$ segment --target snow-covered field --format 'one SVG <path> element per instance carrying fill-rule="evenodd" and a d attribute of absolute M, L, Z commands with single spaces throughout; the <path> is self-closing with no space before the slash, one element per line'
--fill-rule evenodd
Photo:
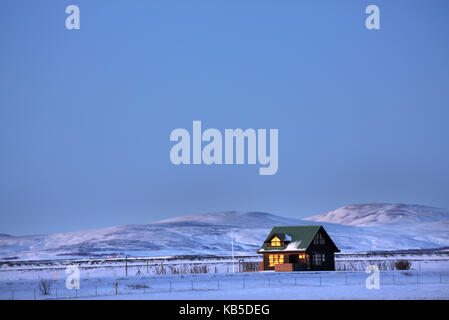
<path fill-rule="evenodd" d="M 352 272 L 311 272 L 281 273 L 267 272 L 206 274 L 162 275 L 141 275 L 115 276 L 100 270 L 82 274 L 79 290 L 70 290 L 66 288 L 65 277 L 52 281 L 49 295 L 43 295 L 38 287 L 38 281 L 29 273 L 22 272 L 17 280 L 0 279 L 0 299 L 449 299 L 449 271 L 445 270 L 407 271 L 380 271 L 380 289 L 367 289 L 365 283 L 369 274 L 360 271 Z M 43 277 L 51 275 L 40 273 Z"/>
<path fill-rule="evenodd" d="M 255 264 L 261 259 L 256 256 L 236 257 L 234 267 L 230 257 L 195 257 L 189 260 L 173 257 L 141 259 L 90 261 L 75 261 L 80 271 L 80 290 L 66 289 L 66 266 L 71 265 L 69 261 L 36 262 L 32 263 L 4 265 L 0 269 L 0 299 L 449 299 L 449 256 L 445 255 L 372 255 L 352 254 L 340 256 L 336 261 L 337 269 L 347 271 L 323 272 L 294 272 L 286 273 L 264 272 L 239 272 L 239 260 Z M 368 276 L 364 271 L 368 265 L 380 265 L 380 289 L 367 289 L 365 283 Z M 391 270 L 395 261 L 406 259 L 412 263 L 409 271 Z M 41 279 L 51 286 L 50 293 L 44 296 L 38 286 Z"/>

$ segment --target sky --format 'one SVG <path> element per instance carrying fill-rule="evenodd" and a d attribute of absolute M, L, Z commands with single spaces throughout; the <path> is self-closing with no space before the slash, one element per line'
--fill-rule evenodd
<path fill-rule="evenodd" d="M 233 210 L 266 212 L 292 218 L 302 218 L 354 203 L 403 203 L 427 205 L 449 209 L 449 2 L 444 0 L 417 1 L 349 0 L 287 1 L 248 0 L 134 1 L 40 1 L 2 0 L 0 4 L 0 233 L 16 235 L 62 232 L 127 224 L 139 224 L 182 215 Z M 274 176 L 260 176 L 259 165 L 173 165 L 170 161 L 170 134 L 173 129 L 185 128 L 191 132 L 193 120 L 201 120 L 204 128 L 279 129 L 279 170 Z M 67 30 L 65 8 L 72 3 L 80 7 L 80 30 Z M 373 3 L 380 8 L 380 30 L 367 30 L 365 8 Z"/>

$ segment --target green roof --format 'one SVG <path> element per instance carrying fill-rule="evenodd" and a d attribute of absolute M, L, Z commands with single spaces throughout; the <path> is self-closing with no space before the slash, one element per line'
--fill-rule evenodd
<path fill-rule="evenodd" d="M 306 250 L 313 240 L 318 231 L 320 230 L 321 226 L 275 226 L 268 235 L 259 251 L 285 251 Z M 287 242 L 284 247 L 268 247 L 268 243 L 274 235 L 278 236 L 282 240 Z"/>

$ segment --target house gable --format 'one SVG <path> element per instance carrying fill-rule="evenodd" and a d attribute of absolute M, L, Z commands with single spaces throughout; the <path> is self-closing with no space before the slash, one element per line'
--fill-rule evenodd
<path fill-rule="evenodd" d="M 320 228 L 309 245 L 308 249 L 326 248 L 326 250 L 329 250 L 335 252 L 340 252 L 340 251 L 330 237 L 326 231 L 321 225 Z"/>

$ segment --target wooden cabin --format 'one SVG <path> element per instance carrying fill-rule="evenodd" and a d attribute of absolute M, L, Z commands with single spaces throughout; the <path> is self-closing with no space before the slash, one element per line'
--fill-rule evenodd
<path fill-rule="evenodd" d="M 260 270 L 291 271 L 320 270 L 335 270 L 335 266 L 334 253 L 340 251 L 322 226 L 275 226 L 271 231 L 258 251 L 259 254 L 263 254 L 263 260 L 260 264 Z"/>

